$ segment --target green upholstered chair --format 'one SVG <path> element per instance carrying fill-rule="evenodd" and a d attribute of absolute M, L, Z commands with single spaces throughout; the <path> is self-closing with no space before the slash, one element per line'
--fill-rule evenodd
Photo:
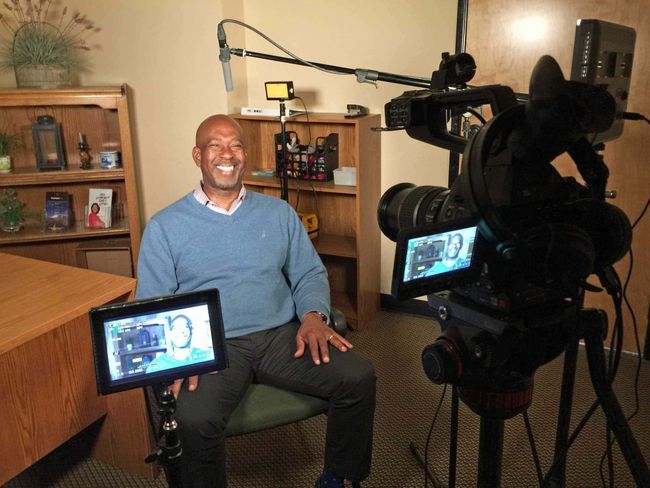
<path fill-rule="evenodd" d="M 244 397 L 231 416 L 226 431 L 227 437 L 231 437 L 263 430 L 300 421 L 326 412 L 328 408 L 328 402 L 320 398 L 292 392 L 271 386 L 253 383 L 249 387 Z M 145 392 L 151 422 L 156 438 L 160 437 L 160 422 L 161 418 L 157 406 L 157 391 L 152 387 L 146 387 Z M 347 323 L 344 315 L 339 310 L 332 308 L 330 316 L 330 326 L 339 334 L 345 336 L 347 332 Z"/>
<path fill-rule="evenodd" d="M 243 399 L 231 416 L 225 433 L 229 437 L 255 432 L 296 422 L 326 412 L 328 408 L 328 402 L 320 398 L 293 392 L 267 385 L 253 383 L 249 387 Z M 332 309 L 330 316 L 330 324 L 337 333 L 344 336 L 347 331 L 347 323 L 344 315 L 338 309 Z"/>

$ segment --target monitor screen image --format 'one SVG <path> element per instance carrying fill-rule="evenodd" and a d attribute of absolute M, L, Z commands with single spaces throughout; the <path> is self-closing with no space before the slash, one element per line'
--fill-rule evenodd
<path fill-rule="evenodd" d="M 214 354 L 211 339 L 207 304 L 157 313 L 109 320 L 104 323 L 108 356 L 110 357 L 109 366 L 111 380 L 119 380 L 125 378 L 213 360 Z"/>
<path fill-rule="evenodd" d="M 440 233 L 410 238 L 407 242 L 406 259 L 403 271 L 403 281 L 407 282 L 416 279 L 423 278 L 466 268 L 471 264 L 477 230 L 477 226 L 473 226 Z"/>
<path fill-rule="evenodd" d="M 108 393 L 144 385 L 169 382 L 176 379 L 224 368 L 227 364 L 221 310 L 216 289 L 107 306 L 91 310 L 90 314 L 99 392 Z"/>
<path fill-rule="evenodd" d="M 476 219 L 466 219 L 458 221 L 440 222 L 401 230 L 397 235 L 391 294 L 398 299 L 412 298 L 463 285 L 478 277 L 480 273 L 480 252 L 482 248 L 479 229 Z"/>

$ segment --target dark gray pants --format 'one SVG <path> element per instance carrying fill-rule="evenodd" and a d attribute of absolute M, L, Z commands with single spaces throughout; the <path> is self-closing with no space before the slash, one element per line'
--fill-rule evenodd
<path fill-rule="evenodd" d="M 207 374 L 200 377 L 197 390 L 189 393 L 185 383 L 177 401 L 176 419 L 179 425 L 178 430 L 183 450 L 181 469 L 185 486 L 195 488 L 212 487 L 224 488 L 228 485 L 225 469 L 225 429 L 228 419 L 253 379 L 258 382 L 328 399 L 330 403 L 327 426 L 324 466 L 349 480 L 360 481 L 368 476 L 371 459 L 376 380 L 374 369 L 371 363 L 353 351 L 343 353 L 330 346 L 330 364 L 313 365 L 308 347 L 301 358 L 295 359 L 295 334 L 300 324 L 291 323 L 277 328 L 227 340 L 229 368 L 216 374 Z"/>

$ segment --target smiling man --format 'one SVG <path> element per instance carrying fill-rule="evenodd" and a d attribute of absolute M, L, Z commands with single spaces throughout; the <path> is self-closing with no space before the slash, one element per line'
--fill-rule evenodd
<path fill-rule="evenodd" d="M 227 115 L 214 115 L 203 121 L 198 128 L 192 156 L 203 177 L 193 191 L 153 216 L 143 235 L 139 261 L 137 298 L 146 298 L 216 287 L 220 291 L 229 367 L 221 372 L 176 381 L 173 388 L 177 401 L 176 415 L 183 452 L 180 465 L 185 487 L 227 487 L 225 464 L 225 429 L 228 419 L 252 380 L 320 397 L 329 400 L 324 468 L 316 483 L 317 487 L 344 487 L 344 479 L 353 480 L 354 486 L 369 475 L 371 456 L 376 377 L 372 364 L 351 350 L 353 345 L 327 325 L 330 308 L 329 286 L 326 271 L 295 211 L 284 200 L 246 190 L 242 182 L 246 166 L 246 147 L 241 127 Z"/>
<path fill-rule="evenodd" d="M 201 170 L 203 178 L 202 187 L 208 199 L 228 210 L 236 198 L 241 197 L 242 181 L 246 164 L 246 159 L 241 128 L 235 121 L 226 116 L 216 115 L 205 120 L 199 127 L 196 134 L 196 144 L 191 153 L 196 164 Z"/>

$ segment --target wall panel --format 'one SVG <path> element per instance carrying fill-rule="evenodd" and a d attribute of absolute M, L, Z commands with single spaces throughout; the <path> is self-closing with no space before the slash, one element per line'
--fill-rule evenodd
<path fill-rule="evenodd" d="M 530 74 L 539 57 L 545 54 L 552 55 L 558 62 L 567 78 L 570 74 L 576 19 L 598 19 L 630 26 L 636 30 L 637 38 L 628 110 L 650 116 L 650 0 L 630 0 L 625 2 L 612 0 L 598 1 L 575 0 L 571 2 L 560 0 L 469 0 L 467 51 L 476 58 L 477 74 L 472 83 L 478 85 L 497 83 L 511 86 L 517 92 L 527 92 Z M 608 143 L 603 154 L 610 173 L 608 188 L 618 191 L 618 198 L 609 202 L 619 206 L 633 222 L 640 214 L 649 196 L 650 180 L 649 160 L 650 148 L 650 126 L 644 123 L 627 121 L 622 137 Z M 650 265 L 650 248 L 647 244 L 650 231 L 650 218 L 646 218 L 635 227 L 632 249 L 634 258 L 634 266 L 627 290 L 627 295 L 640 325 L 640 340 L 645 341 L 650 284 L 650 275 L 646 271 Z M 606 309 L 612 323 L 614 315 L 611 300 L 603 293 L 597 294 L 589 293 L 585 305 Z M 636 350 L 630 313 L 625 310 L 625 350 Z M 555 164 L 564 175 L 576 173 L 569 158 L 560 158 Z M 624 282 L 629 268 L 629 256 L 615 266 Z"/>

